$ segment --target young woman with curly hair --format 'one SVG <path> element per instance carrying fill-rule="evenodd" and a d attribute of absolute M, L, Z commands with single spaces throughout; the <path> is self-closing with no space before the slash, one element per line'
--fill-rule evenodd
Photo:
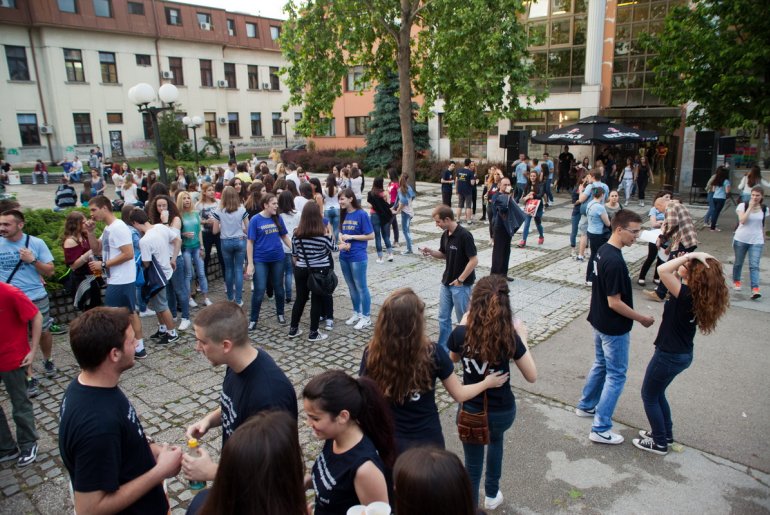
<path fill-rule="evenodd" d="M 665 395 L 666 390 L 676 376 L 689 367 L 693 358 L 693 343 L 697 328 L 704 334 L 711 333 L 729 305 L 729 295 L 721 263 L 705 252 L 692 252 L 668 261 L 658 268 L 660 279 L 668 289 L 670 295 L 665 304 L 661 325 L 655 342 L 655 351 L 648 365 L 641 390 L 642 399 L 651 430 L 640 430 L 640 438 L 633 440 L 633 445 L 640 449 L 659 455 L 667 454 L 669 444 L 673 443 L 671 411 Z"/>
<path fill-rule="evenodd" d="M 511 358 L 527 382 L 535 382 L 537 375 L 536 366 L 526 343 L 527 330 L 520 320 L 514 320 L 510 303 L 508 282 L 503 275 L 490 275 L 479 280 L 473 290 L 468 313 L 450 335 L 448 342 L 451 360 L 457 362 L 462 359 L 464 384 L 471 385 L 484 381 L 487 375 L 497 371 L 509 375 Z M 475 444 L 463 444 L 466 468 L 471 479 L 474 505 L 478 505 L 479 488 L 484 460 L 485 447 L 487 454 L 484 507 L 491 510 L 496 508 L 503 502 L 503 495 L 499 488 L 502 464 L 505 432 L 512 426 L 516 412 L 515 399 L 507 378 L 501 387 L 490 389 L 465 403 L 462 408 L 470 413 L 481 413 L 486 407 L 490 442 L 487 446 Z"/>
<path fill-rule="evenodd" d="M 444 448 L 444 441 L 435 400 L 435 383 L 438 378 L 456 401 L 463 402 L 473 398 L 489 388 L 496 388 L 508 381 L 508 374 L 501 372 L 492 373 L 476 384 L 462 385 L 455 374 L 453 365 L 446 351 L 428 339 L 425 333 L 424 303 L 411 288 L 401 288 L 390 294 L 384 302 L 379 314 L 372 339 L 364 352 L 359 374 L 368 376 L 377 383 L 390 405 L 394 420 L 397 449 L 400 453 L 412 447 L 427 445 Z"/>

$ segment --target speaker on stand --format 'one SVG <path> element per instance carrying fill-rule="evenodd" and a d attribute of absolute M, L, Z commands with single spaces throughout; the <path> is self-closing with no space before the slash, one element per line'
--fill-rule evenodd
<path fill-rule="evenodd" d="M 512 165 L 518 158 L 520 154 L 528 154 L 528 144 L 529 140 L 527 131 L 523 130 L 509 130 L 506 136 L 507 144 L 506 175 L 510 177 L 513 175 Z"/>
<path fill-rule="evenodd" d="M 698 131 L 695 138 L 695 142 L 690 202 L 700 197 L 701 193 L 705 194 L 705 186 L 716 168 L 717 154 L 718 134 L 713 131 Z"/>

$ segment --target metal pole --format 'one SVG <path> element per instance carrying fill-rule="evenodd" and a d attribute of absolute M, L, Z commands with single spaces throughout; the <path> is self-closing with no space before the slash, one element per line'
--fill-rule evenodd
<path fill-rule="evenodd" d="M 161 140 L 159 132 L 157 116 L 158 112 L 158 109 L 154 107 L 148 107 L 147 109 L 151 116 L 157 153 L 159 173 L 161 182 L 168 185 L 168 179 L 165 166 L 163 153 Z"/>
<path fill-rule="evenodd" d="M 199 158 L 197 140 L 197 127 L 192 125 L 194 144 L 195 157 L 196 167 L 196 176 L 199 172 Z"/>

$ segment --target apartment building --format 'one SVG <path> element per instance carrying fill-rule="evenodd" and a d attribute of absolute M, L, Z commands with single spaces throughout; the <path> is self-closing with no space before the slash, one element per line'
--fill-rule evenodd
<path fill-rule="evenodd" d="M 156 0 L 0 0 L 0 40 L 5 58 L 0 60 L 0 142 L 9 163 L 29 163 L 39 159 L 54 161 L 77 154 L 86 155 L 93 146 L 100 146 L 108 157 L 119 159 L 155 155 L 150 115 L 142 115 L 126 96 L 129 88 L 143 81 L 157 89 L 164 83 L 174 83 L 179 90 L 178 117 L 199 115 L 205 122 L 197 132 L 200 146 L 204 136 L 218 137 L 226 149 L 230 141 L 240 148 L 283 146 L 294 138 L 293 126 L 302 111 L 282 111 L 289 95 L 277 72 L 285 63 L 276 41 L 281 30 L 282 21 L 207 7 Z"/>

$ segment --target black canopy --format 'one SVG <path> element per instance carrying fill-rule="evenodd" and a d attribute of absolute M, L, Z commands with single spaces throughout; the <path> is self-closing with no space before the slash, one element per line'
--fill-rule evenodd
<path fill-rule="evenodd" d="M 536 143 L 546 144 L 575 145 L 588 145 L 598 143 L 616 144 L 654 141 L 658 140 L 658 134 L 654 131 L 640 130 L 613 123 L 607 118 L 599 116 L 591 116 L 579 120 L 576 124 L 567 126 L 532 137 L 531 140 Z"/>

